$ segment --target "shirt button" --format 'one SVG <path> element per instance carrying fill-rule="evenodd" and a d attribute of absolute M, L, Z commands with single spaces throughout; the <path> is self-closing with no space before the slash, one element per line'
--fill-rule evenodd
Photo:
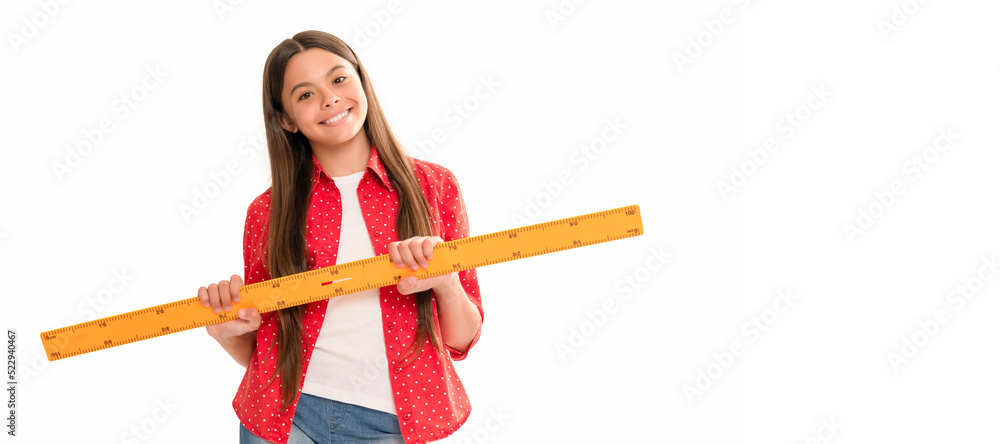
<path fill-rule="evenodd" d="M 394 322 L 390 322 L 388 325 L 388 329 L 390 329 L 390 331 L 393 327 L 394 329 Z"/>
<path fill-rule="evenodd" d="M 381 231 L 375 231 L 374 234 L 375 237 L 379 237 L 381 233 L 379 232 Z"/>
<path fill-rule="evenodd" d="M 371 197 L 370 193 L 366 193 L 362 196 L 365 198 L 366 198 L 366 199 Z"/>
<path fill-rule="evenodd" d="M 397 367 L 394 369 L 394 373 L 398 374 L 402 369 L 403 368 Z"/>
<path fill-rule="evenodd" d="M 410 418 L 410 414 L 408 413 L 403 416 L 404 421 L 405 420 L 408 420 Z"/>

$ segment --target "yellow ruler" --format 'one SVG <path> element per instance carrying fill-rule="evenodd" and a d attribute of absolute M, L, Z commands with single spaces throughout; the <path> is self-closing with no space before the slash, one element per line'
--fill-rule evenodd
<path fill-rule="evenodd" d="M 317 269 L 242 286 L 240 290 L 240 301 L 232 303 L 232 311 L 216 314 L 196 297 L 44 332 L 40 336 L 48 359 L 52 361 L 195 328 L 237 319 L 238 309 L 252 307 L 263 313 L 375 288 L 396 284 L 402 277 L 413 275 L 420 279 L 573 248 L 641 235 L 643 231 L 638 205 L 624 207 L 435 244 L 427 269 L 410 270 L 393 265 L 388 254 Z"/>

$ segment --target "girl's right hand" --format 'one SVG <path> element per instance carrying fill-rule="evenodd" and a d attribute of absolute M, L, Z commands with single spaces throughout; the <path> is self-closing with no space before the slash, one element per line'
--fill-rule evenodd
<path fill-rule="evenodd" d="M 213 312 L 217 314 L 223 311 L 229 312 L 232 308 L 232 302 L 239 302 L 239 291 L 243 284 L 241 277 L 234 274 L 229 281 L 223 280 L 216 284 L 210 284 L 207 288 L 203 286 L 198 289 L 198 298 L 206 308 L 211 307 Z M 254 333 L 261 325 L 261 316 L 255 308 L 250 307 L 238 310 L 238 319 L 206 326 L 207 333 L 217 340 L 224 340 Z"/>

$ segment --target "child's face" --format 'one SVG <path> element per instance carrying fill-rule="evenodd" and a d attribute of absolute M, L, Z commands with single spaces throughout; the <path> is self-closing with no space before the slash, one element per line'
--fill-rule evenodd
<path fill-rule="evenodd" d="M 283 127 L 290 132 L 300 131 L 308 138 L 313 148 L 333 148 L 350 140 L 361 132 L 367 113 L 367 101 L 358 74 L 347 60 L 321 48 L 310 48 L 291 57 L 285 70 L 281 98 L 287 117 L 280 117 Z"/>

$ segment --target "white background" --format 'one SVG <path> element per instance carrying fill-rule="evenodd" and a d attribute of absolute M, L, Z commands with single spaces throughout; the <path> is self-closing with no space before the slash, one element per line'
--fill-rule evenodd
<path fill-rule="evenodd" d="M 63 4 L 45 0 L 2 4 L 2 129 L 0 263 L 4 287 L 1 325 L 18 331 L 18 441 L 23 442 L 237 442 L 238 421 L 230 405 L 244 371 L 201 328 L 48 363 L 38 336 L 43 331 L 196 296 L 198 287 L 243 273 L 242 236 L 246 206 L 270 185 L 267 155 L 246 142 L 262 132 L 260 93 L 264 58 L 277 43 L 301 30 L 318 29 L 343 37 L 361 55 L 394 131 L 412 154 L 452 169 L 462 186 L 474 235 L 540 222 L 635 204 L 642 208 L 643 236 L 479 269 L 485 317 L 481 342 L 457 368 L 474 404 L 471 418 L 448 442 L 997 442 L 999 286 L 990 267 L 1000 248 L 997 198 L 999 58 L 996 2 L 895 0 L 824 2 L 714 0 L 707 2 L 582 1 L 504 2 L 504 6 L 403 0 L 391 14 L 387 2 L 244 2 L 230 8 L 224 2 Z M 218 191 L 190 218 L 179 210 L 207 190 Z M 113 126 L 91 150 L 84 148 L 103 118 Z M 417 149 L 437 129 L 446 137 L 432 149 Z M 69 173 L 58 174 L 53 166 L 83 153 Z M 143 98 L 125 116 L 122 94 Z M 240 172 L 214 182 L 231 161 Z M 933 148 L 941 130 L 957 140 Z M 166 73 L 158 82 L 143 79 L 151 69 Z M 738 356 L 726 354 L 734 342 L 743 348 Z M 925 160 L 917 178 L 913 156 Z M 670 254 L 662 265 L 650 251 Z M 499 84 L 487 94 L 482 78 Z"/>

